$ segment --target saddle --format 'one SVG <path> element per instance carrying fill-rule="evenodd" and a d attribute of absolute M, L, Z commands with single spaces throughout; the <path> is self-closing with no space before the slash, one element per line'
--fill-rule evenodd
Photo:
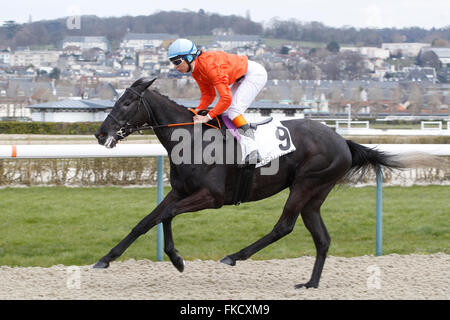
<path fill-rule="evenodd" d="M 245 165 L 239 164 L 237 166 L 237 171 L 234 182 L 235 187 L 233 191 L 232 203 L 235 205 L 239 205 L 243 202 L 247 201 L 250 195 L 251 186 L 254 174 L 255 164 L 249 164 Z M 232 134 L 236 140 L 240 141 L 240 135 L 237 129 L 230 119 L 225 115 L 221 115 L 220 120 L 225 126 Z M 251 129 L 256 130 L 258 126 L 266 124 L 273 120 L 272 116 L 259 122 L 248 123 Z M 205 116 L 208 112 L 208 110 L 203 110 L 198 113 Z"/>

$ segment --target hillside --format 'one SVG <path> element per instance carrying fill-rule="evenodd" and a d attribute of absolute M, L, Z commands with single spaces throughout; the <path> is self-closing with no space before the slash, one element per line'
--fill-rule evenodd
<path fill-rule="evenodd" d="M 272 19 L 269 24 L 264 26 L 247 18 L 234 15 L 222 15 L 214 13 L 206 13 L 203 9 L 197 12 L 189 11 L 161 11 L 151 15 L 112 17 L 102 18 L 95 16 L 80 16 L 81 28 L 72 30 L 66 27 L 66 18 L 38 21 L 30 23 L 18 24 L 13 21 L 6 21 L 0 28 L 0 41 L 1 47 L 9 47 L 13 49 L 19 46 L 58 46 L 65 36 L 106 36 L 115 47 L 127 32 L 142 33 L 161 33 L 176 34 L 183 37 L 194 36 L 212 36 L 215 29 L 220 29 L 238 34 L 257 35 L 272 39 L 283 39 L 308 43 L 327 43 L 335 41 L 341 44 L 346 44 L 372 46 L 379 46 L 383 43 L 390 42 L 423 42 L 430 43 L 438 39 L 441 46 L 447 46 L 450 42 L 450 26 L 440 29 L 426 29 L 415 27 L 401 29 L 391 28 L 376 29 L 366 28 L 358 29 L 350 26 L 339 28 L 329 27 L 320 22 L 304 22 L 297 20 L 284 20 Z"/>

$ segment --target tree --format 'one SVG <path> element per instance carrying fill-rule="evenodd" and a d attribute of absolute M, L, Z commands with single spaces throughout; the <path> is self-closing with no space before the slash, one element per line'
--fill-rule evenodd
<path fill-rule="evenodd" d="M 60 76 L 61 71 L 60 70 L 60 69 L 56 67 L 54 68 L 53 68 L 49 75 L 49 79 L 50 78 L 58 80 Z"/>
<path fill-rule="evenodd" d="M 408 102 L 409 100 L 410 104 L 408 107 L 409 111 L 413 114 L 418 114 L 423 105 L 423 93 L 421 89 L 417 84 L 413 83 L 412 85 L 411 83 L 408 93 Z"/>
<path fill-rule="evenodd" d="M 446 39 L 435 38 L 432 42 L 432 47 L 448 47 L 450 46 L 448 42 L 448 41 L 444 40 Z"/>
<path fill-rule="evenodd" d="M 6 38 L 8 39 L 12 39 L 15 35 L 17 31 L 18 31 L 20 26 L 13 20 L 8 20 L 6 21 L 5 21 L 2 27 L 5 28 L 6 34 Z"/>
<path fill-rule="evenodd" d="M 340 50 L 340 46 L 336 41 L 332 41 L 328 43 L 326 47 L 328 51 L 335 53 L 339 52 Z"/>
<path fill-rule="evenodd" d="M 435 68 L 436 71 L 439 71 L 441 68 L 441 63 L 439 58 L 436 53 L 431 50 L 419 54 L 416 60 L 418 65 L 424 67 L 430 67 Z"/>

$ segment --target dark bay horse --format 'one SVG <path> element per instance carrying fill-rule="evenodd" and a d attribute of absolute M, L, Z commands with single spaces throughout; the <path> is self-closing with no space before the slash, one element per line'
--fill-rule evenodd
<path fill-rule="evenodd" d="M 278 222 L 268 234 L 247 247 L 222 259 L 221 262 L 233 266 L 237 260 L 245 260 L 260 250 L 290 233 L 293 229 L 300 213 L 306 227 L 311 233 L 316 249 L 316 257 L 311 277 L 308 282 L 296 285 L 296 288 L 304 287 L 309 288 L 318 286 L 330 242 L 330 238 L 320 213 L 321 206 L 329 193 L 342 179 L 358 172 L 379 166 L 390 168 L 398 168 L 405 167 L 400 158 L 377 151 L 343 138 L 325 125 L 315 121 L 304 119 L 281 121 L 289 130 L 296 150 L 280 158 L 278 172 L 273 175 L 261 175 L 262 168 L 255 169 L 253 179 L 250 186 L 248 201 L 255 201 L 269 197 L 288 187 L 290 192 Z M 149 88 L 154 80 L 143 79 L 136 81 L 119 99 L 95 135 L 101 145 L 111 148 L 115 146 L 117 142 L 144 125 L 152 125 L 156 135 L 169 154 L 170 162 L 170 178 L 171 190 L 160 204 L 134 227 L 128 235 L 95 264 L 93 268 L 107 268 L 111 262 L 117 258 L 140 236 L 162 221 L 164 233 L 164 250 L 173 264 L 181 273 L 184 269 L 184 261 L 174 246 L 171 227 L 172 219 L 179 214 L 220 207 L 233 204 L 232 199 L 237 166 L 233 164 L 175 164 L 170 153 L 178 142 L 171 140 L 171 136 L 178 127 L 169 127 L 164 125 L 192 122 L 193 112 Z M 187 125 L 182 128 L 193 134 L 195 126 Z"/>

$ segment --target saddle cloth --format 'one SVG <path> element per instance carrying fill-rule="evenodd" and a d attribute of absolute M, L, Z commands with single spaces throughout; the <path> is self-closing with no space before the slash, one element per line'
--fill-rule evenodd
<path fill-rule="evenodd" d="M 292 142 L 291 136 L 288 128 L 281 124 L 280 120 L 273 120 L 270 122 L 257 126 L 255 133 L 255 139 L 262 161 L 256 165 L 256 168 L 266 165 L 273 160 L 297 150 Z"/>
<path fill-rule="evenodd" d="M 267 123 L 262 124 L 258 124 L 254 133 L 255 137 L 255 141 L 243 135 L 240 135 L 238 131 L 230 119 L 226 116 L 222 115 L 225 124 L 238 142 L 239 140 L 242 153 L 242 161 L 244 161 L 245 156 L 255 149 L 259 151 L 262 161 L 256 165 L 256 168 L 263 166 L 269 163 L 273 160 L 297 150 L 292 142 L 291 136 L 288 128 L 281 124 L 280 120 L 273 120 Z M 242 140 L 246 140 L 246 143 L 242 143 Z"/>

